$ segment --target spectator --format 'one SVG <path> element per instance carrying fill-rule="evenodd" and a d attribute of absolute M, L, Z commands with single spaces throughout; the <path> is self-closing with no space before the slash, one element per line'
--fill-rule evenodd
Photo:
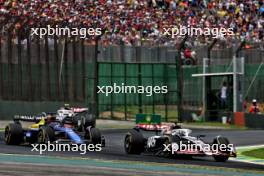
<path fill-rule="evenodd" d="M 227 89 L 227 83 L 225 82 L 224 81 L 221 89 L 220 97 L 221 103 L 221 107 L 222 109 L 226 109 L 227 101 L 227 91 L 228 87 Z"/>
<path fill-rule="evenodd" d="M 257 104 L 257 100 L 255 99 L 253 99 L 252 102 L 252 104 L 249 110 L 250 113 L 256 114 L 260 113 L 260 110 Z"/>
<path fill-rule="evenodd" d="M 166 45 L 175 45 L 177 40 L 163 35 L 163 28 L 173 26 L 177 26 L 208 27 L 217 27 L 232 28 L 235 34 L 234 36 L 225 36 L 227 41 L 240 40 L 246 39 L 256 42 L 263 42 L 264 8 L 262 1 L 256 1 L 242 0 L 238 1 L 230 0 L 209 1 L 201 0 L 105 0 L 78 0 L 74 1 L 70 0 L 59 1 L 41 0 L 30 1 L 26 0 L 0 0 L 0 23 L 3 29 L 15 32 L 22 30 L 26 31 L 33 27 L 37 27 L 51 25 L 74 27 L 101 27 L 105 32 L 102 37 L 102 41 L 107 44 L 119 44 L 121 40 L 128 45 L 141 44 L 141 41 L 151 41 L 152 43 Z M 210 40 L 211 36 L 200 36 L 198 40 L 206 41 Z"/>

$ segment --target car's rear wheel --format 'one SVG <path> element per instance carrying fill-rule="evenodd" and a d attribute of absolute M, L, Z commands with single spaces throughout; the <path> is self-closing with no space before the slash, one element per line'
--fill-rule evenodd
<path fill-rule="evenodd" d="M 163 153 L 164 157 L 167 157 L 168 158 L 172 156 L 171 147 L 168 148 L 170 149 L 169 152 L 166 148 L 165 150 L 165 145 L 166 147 L 171 144 L 171 140 L 170 142 L 169 138 L 167 138 L 164 143 Z"/>
<path fill-rule="evenodd" d="M 12 123 L 8 125 L 7 125 L 5 129 L 5 143 L 9 145 L 18 145 L 22 143 L 23 141 L 24 134 L 23 136 L 23 130 L 21 124 L 16 123 Z"/>
<path fill-rule="evenodd" d="M 46 143 L 55 141 L 55 134 L 53 129 L 49 126 L 42 126 L 39 131 L 38 136 L 38 143 L 46 144 Z"/>
<path fill-rule="evenodd" d="M 94 115 L 86 113 L 84 117 L 85 119 L 84 124 L 84 128 L 90 127 L 88 126 L 95 127 L 96 125 L 96 117 Z"/>
<path fill-rule="evenodd" d="M 171 137 L 171 141 L 168 141 L 170 142 L 165 145 L 171 144 L 172 145 L 176 145 L 180 146 L 181 137 L 177 135 L 172 135 Z M 178 156 L 177 151 L 173 151 L 176 153 L 172 154 L 172 151 L 165 151 L 170 154 L 166 156 L 172 157 L 172 156 L 176 157 L 175 156 L 179 157 L 179 154 Z M 171 145 L 170 150 L 172 150 L 172 146 Z"/>
<path fill-rule="evenodd" d="M 213 144 L 218 146 L 218 150 L 222 149 L 221 148 L 220 145 L 225 145 L 226 147 L 227 149 L 227 147 L 230 143 L 228 139 L 224 137 L 218 136 L 220 137 L 216 137 L 213 141 Z M 223 154 L 218 155 L 213 155 L 213 156 L 215 160 L 215 161 L 220 162 L 226 162 L 229 158 L 229 156 L 228 151 L 224 150 L 226 151 L 218 151 L 222 153 Z"/>
<path fill-rule="evenodd" d="M 135 130 L 131 130 L 126 134 L 125 138 L 124 145 L 125 150 L 127 154 L 141 154 L 144 150 L 144 140 L 145 142 L 143 135 L 139 132 Z"/>
<path fill-rule="evenodd" d="M 77 130 L 81 132 L 85 130 L 89 127 L 94 128 L 96 125 L 96 117 L 93 115 L 87 112 L 83 112 L 78 114 L 76 114 L 78 115 L 74 117 L 73 122 L 74 125 Z"/>
<path fill-rule="evenodd" d="M 101 144 L 101 140 L 102 138 L 100 130 L 96 128 L 91 128 L 90 131 L 91 140 L 93 144 Z"/>

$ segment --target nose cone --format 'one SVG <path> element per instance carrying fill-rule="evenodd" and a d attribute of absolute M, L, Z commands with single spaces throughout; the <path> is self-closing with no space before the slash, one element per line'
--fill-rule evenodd
<path fill-rule="evenodd" d="M 73 143 L 80 144 L 85 143 L 83 141 L 78 134 L 75 133 L 72 129 L 68 129 L 66 132 L 69 138 Z"/>

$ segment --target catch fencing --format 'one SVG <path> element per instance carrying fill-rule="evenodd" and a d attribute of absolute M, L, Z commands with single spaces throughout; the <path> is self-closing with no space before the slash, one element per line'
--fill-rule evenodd
<path fill-rule="evenodd" d="M 1 101 L 10 101 L 39 102 L 49 101 L 71 103 L 78 102 L 83 105 L 95 108 L 100 118 L 127 119 L 134 118 L 135 114 L 140 113 L 153 113 L 160 114 L 167 120 L 177 119 L 177 74 L 175 62 L 175 58 L 177 51 L 175 47 L 159 46 L 126 46 L 122 45 L 116 46 L 113 45 L 109 46 L 95 45 L 88 41 L 75 38 L 43 38 L 45 39 L 16 37 L 9 35 L 1 36 L 0 49 L 0 97 Z M 264 69 L 262 65 L 264 53 L 261 48 L 243 50 L 239 53 L 239 57 L 244 57 L 246 66 L 245 71 L 245 87 L 248 99 L 257 98 L 260 102 L 264 102 L 264 78 Z M 199 45 L 192 48 L 196 53 L 198 60 L 198 65 L 192 66 L 183 66 L 183 108 L 198 110 L 202 105 L 202 79 L 190 77 L 193 74 L 202 72 L 202 59 L 208 56 L 208 46 L 203 46 Z M 165 95 L 154 95 L 150 97 L 141 94 L 133 95 L 120 94 L 107 97 L 97 93 L 96 85 L 109 85 L 113 83 L 124 83 L 128 85 L 168 85 L 168 89 L 169 93 Z M 234 47 L 224 48 L 219 47 L 213 48 L 210 54 L 211 58 L 215 59 L 228 58 L 232 59 L 235 49 Z"/>

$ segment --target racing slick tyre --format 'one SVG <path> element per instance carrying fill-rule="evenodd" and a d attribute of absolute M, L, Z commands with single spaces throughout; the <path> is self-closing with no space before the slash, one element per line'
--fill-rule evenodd
<path fill-rule="evenodd" d="M 90 126 L 93 127 L 95 127 L 96 123 L 96 119 L 94 115 L 86 113 L 88 114 L 85 115 L 84 126 L 85 129 Z"/>
<path fill-rule="evenodd" d="M 167 141 L 166 139 L 165 144 L 166 146 L 170 144 L 174 143 L 174 146 L 176 143 L 179 147 L 180 145 L 181 138 L 177 135 L 173 135 L 171 138 L 169 137 L 167 137 Z M 173 157 L 172 151 L 165 151 L 165 145 L 163 149 L 164 156 L 170 158 L 168 157 Z M 172 150 L 172 147 L 170 147 L 170 150 Z M 174 154 L 175 157 L 177 154 Z M 170 138 L 171 140 L 169 140 Z"/>
<path fill-rule="evenodd" d="M 141 154 L 144 150 L 144 145 L 145 141 L 143 135 L 139 132 L 135 130 L 131 130 L 126 134 L 125 138 L 124 145 L 125 150 L 127 154 Z"/>
<path fill-rule="evenodd" d="M 220 149 L 220 145 L 221 145 L 225 144 L 223 145 L 228 146 L 230 143 L 228 139 L 224 137 L 218 136 L 220 137 L 216 137 L 213 141 L 213 144 L 217 144 L 218 145 L 218 149 Z M 213 155 L 213 156 L 215 160 L 215 161 L 219 162 L 223 162 L 227 161 L 229 157 L 228 152 L 229 151 L 219 151 L 223 153 L 223 155 Z"/>
<path fill-rule="evenodd" d="M 101 140 L 102 138 L 100 130 L 96 128 L 91 128 L 90 131 L 91 140 L 93 144 L 101 144 Z"/>
<path fill-rule="evenodd" d="M 18 145 L 22 143 L 23 141 L 23 136 L 24 138 L 23 131 L 21 124 L 17 123 L 12 123 L 8 125 L 7 125 L 5 129 L 5 143 L 8 145 Z"/>
<path fill-rule="evenodd" d="M 73 123 L 77 131 L 81 132 L 88 128 L 89 127 L 95 127 L 96 125 L 96 119 L 94 115 L 87 112 L 83 112 L 78 114 L 72 119 L 73 121 Z"/>
<path fill-rule="evenodd" d="M 55 140 L 55 134 L 53 129 L 49 126 L 42 126 L 39 131 L 38 136 L 38 143 L 43 144 L 49 143 L 48 142 L 48 141 L 50 142 L 54 142 Z"/>
<path fill-rule="evenodd" d="M 170 143 L 171 145 L 171 140 L 170 142 L 169 138 L 167 138 L 164 143 L 165 145 L 163 149 L 163 153 L 164 157 L 168 158 L 172 157 L 172 152 L 170 151 L 165 151 L 165 146 L 169 145 Z M 171 151 L 171 146 L 170 149 Z"/>

